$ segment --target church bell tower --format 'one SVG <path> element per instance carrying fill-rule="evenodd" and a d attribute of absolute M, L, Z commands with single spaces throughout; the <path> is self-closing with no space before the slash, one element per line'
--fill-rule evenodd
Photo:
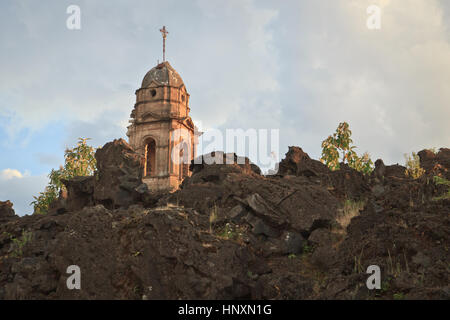
<path fill-rule="evenodd" d="M 195 154 L 196 141 L 194 124 L 190 116 L 189 95 L 183 81 L 180 76 L 165 59 L 165 42 L 167 31 L 164 26 L 160 31 L 163 35 L 163 62 L 148 71 L 143 80 L 141 86 L 136 92 L 136 102 L 130 116 L 130 123 L 127 134 L 130 144 L 135 151 L 142 154 L 145 158 L 145 163 L 143 175 L 143 180 L 148 186 L 150 190 L 176 190 L 184 178 L 190 175 L 189 165 Z"/>

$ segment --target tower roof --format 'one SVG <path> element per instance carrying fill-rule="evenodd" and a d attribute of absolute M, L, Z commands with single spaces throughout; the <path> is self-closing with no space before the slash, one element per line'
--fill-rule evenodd
<path fill-rule="evenodd" d="M 142 88 L 149 87 L 153 81 L 158 85 L 172 86 L 179 87 L 184 84 L 182 79 L 173 67 L 166 60 L 153 68 L 149 71 L 147 73 L 144 78 L 142 82 Z"/>

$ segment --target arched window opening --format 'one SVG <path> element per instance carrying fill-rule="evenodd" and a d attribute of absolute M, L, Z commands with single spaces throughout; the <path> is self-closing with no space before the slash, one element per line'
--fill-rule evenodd
<path fill-rule="evenodd" d="M 156 173 L 156 144 L 154 140 L 152 139 L 148 139 L 145 145 L 145 161 L 144 172 L 144 176 L 154 176 Z"/>
<path fill-rule="evenodd" d="M 155 97 L 156 95 L 156 91 L 157 90 L 153 89 L 150 91 L 151 97 Z"/>

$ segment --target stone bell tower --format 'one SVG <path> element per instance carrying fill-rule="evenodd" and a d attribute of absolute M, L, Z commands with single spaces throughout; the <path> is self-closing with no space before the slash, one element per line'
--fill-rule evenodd
<path fill-rule="evenodd" d="M 136 102 L 130 116 L 130 124 L 127 134 L 130 144 L 135 151 L 142 154 L 145 158 L 143 180 L 148 186 L 150 190 L 176 190 L 184 178 L 190 175 L 189 165 L 195 154 L 196 141 L 194 124 L 190 116 L 189 95 L 182 79 L 167 61 L 163 61 L 146 73 L 140 89 L 136 90 Z M 165 27 L 162 30 L 164 42 L 166 33 Z"/>

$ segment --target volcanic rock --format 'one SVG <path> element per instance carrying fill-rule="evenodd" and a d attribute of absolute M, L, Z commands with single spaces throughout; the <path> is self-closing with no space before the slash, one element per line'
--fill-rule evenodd
<path fill-rule="evenodd" d="M 319 161 L 311 159 L 308 154 L 304 152 L 300 147 L 291 146 L 286 154 L 284 159 L 279 163 L 279 167 L 278 174 L 283 175 L 291 175 L 311 177 L 327 174 L 329 170 L 326 166 Z"/>
<path fill-rule="evenodd" d="M 180 189 L 172 193 L 153 193 L 141 185 L 141 157 L 133 152 L 124 141 L 117 140 L 108 144 L 97 153 L 99 168 L 98 176 L 71 179 L 65 182 L 68 192 L 55 212 L 64 214 L 33 215 L 13 219 L 11 203 L 0 202 L 0 218 L 8 217 L 0 226 L 0 299 L 304 299 L 392 299 L 398 296 L 413 299 L 448 299 L 450 207 L 448 199 L 436 200 L 448 187 L 433 184 L 434 170 L 428 171 L 419 179 L 407 179 L 401 166 L 386 166 L 379 160 L 375 174 L 370 178 L 343 164 L 337 172 L 324 169 L 299 148 L 291 148 L 289 156 L 280 163 L 280 174 L 263 177 L 249 162 L 224 164 L 215 163 L 192 164 L 193 174 L 184 180 Z M 368 290 L 366 268 L 371 265 L 379 265 L 382 271 L 383 290 Z M 71 265 L 79 265 L 82 273 L 82 290 L 67 290 L 67 267 Z M 450 157 L 446 148 L 433 157 L 425 155 L 424 161 L 430 161 L 430 166 L 441 166 L 438 172 L 444 174 Z M 357 200 L 363 209 L 350 213 L 343 209 Z M 349 224 L 345 227 L 337 223 L 347 215 Z"/>
<path fill-rule="evenodd" d="M 8 200 L 4 202 L 2 201 L 0 201 L 0 223 L 8 221 L 17 217 L 13 208 L 13 204 Z"/>
<path fill-rule="evenodd" d="M 98 171 L 97 176 L 94 182 L 94 193 L 93 195 L 95 204 L 102 204 L 109 208 L 126 207 L 139 200 L 139 194 L 141 193 L 136 190 L 142 185 L 142 177 L 144 162 L 144 157 L 134 152 L 130 145 L 124 139 L 120 139 L 106 144 L 101 148 L 96 151 L 95 157 L 97 161 L 97 165 Z"/>

